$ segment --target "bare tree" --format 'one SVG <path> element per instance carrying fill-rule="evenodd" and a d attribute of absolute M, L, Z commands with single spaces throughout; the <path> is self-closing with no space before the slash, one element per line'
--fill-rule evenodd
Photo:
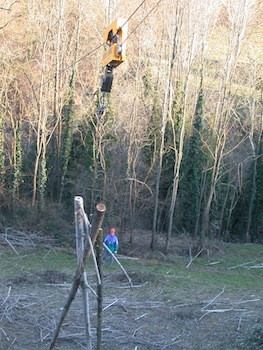
<path fill-rule="evenodd" d="M 211 149 L 213 159 L 213 163 L 211 167 L 211 177 L 208 194 L 203 213 L 201 235 L 201 244 L 204 244 L 209 232 L 210 212 L 215 193 L 218 180 L 220 176 L 220 171 L 225 152 L 225 148 L 230 129 L 229 124 L 231 113 L 232 102 L 231 91 L 233 80 L 236 70 L 238 60 L 241 50 L 247 24 L 248 19 L 251 12 L 251 4 L 246 0 L 240 2 L 233 0 L 225 3 L 225 8 L 227 12 L 229 20 L 229 38 L 226 58 L 224 65 L 223 73 L 221 77 L 217 102 L 216 107 L 214 125 L 214 129 L 215 145 L 213 150 Z"/>
<path fill-rule="evenodd" d="M 189 1 L 185 8 L 185 4 L 178 5 L 176 9 L 176 22 L 174 34 L 173 49 L 171 68 L 178 72 L 174 75 L 173 81 L 182 81 L 182 92 L 183 94 L 182 101 L 178 100 L 182 115 L 179 129 L 175 127 L 175 120 L 180 118 L 177 106 L 177 111 L 173 116 L 172 102 L 178 92 L 178 84 L 174 83 L 170 87 L 169 118 L 171 122 L 173 133 L 173 144 L 172 148 L 174 153 L 174 161 L 173 174 L 172 191 L 168 217 L 169 222 L 166 239 L 165 250 L 168 253 L 173 226 L 174 220 L 174 211 L 177 198 L 180 176 L 181 164 L 184 153 L 184 143 L 186 123 L 188 117 L 192 112 L 188 106 L 191 93 L 192 95 L 195 88 L 195 100 L 197 100 L 199 91 L 197 86 L 191 85 L 191 75 L 194 68 L 199 65 L 199 71 L 201 71 L 203 65 L 204 49 L 206 41 L 207 33 L 210 27 L 211 22 L 211 18 L 214 18 L 214 2 L 208 1 L 205 5 L 201 2 Z M 179 61 L 183 56 L 183 64 Z M 186 31 L 186 38 L 183 37 Z M 182 48 L 180 52 L 178 48 Z"/>

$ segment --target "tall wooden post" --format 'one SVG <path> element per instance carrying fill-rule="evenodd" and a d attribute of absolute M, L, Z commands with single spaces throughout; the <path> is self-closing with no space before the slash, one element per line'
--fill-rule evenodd
<path fill-rule="evenodd" d="M 82 212 L 83 204 L 83 198 L 77 195 L 74 199 L 75 220 L 75 224 L 76 242 L 76 248 L 77 258 L 78 264 L 79 264 L 83 257 L 84 245 L 84 221 Z"/>
<path fill-rule="evenodd" d="M 84 252 L 84 239 L 85 235 L 84 228 L 84 211 L 83 198 L 79 196 L 74 197 L 75 219 L 76 241 L 76 248 L 78 265 L 82 261 Z M 82 275 L 81 285 L 83 301 L 84 313 L 84 321 L 87 340 L 87 350 L 92 350 L 91 334 L 90 319 L 89 302 L 88 287 L 88 280 L 87 275 L 85 269 Z M 86 232 L 86 235 L 90 235 L 90 225 L 88 227 L 89 232 Z"/>
<path fill-rule="evenodd" d="M 97 306 L 97 349 L 95 350 L 101 350 L 102 336 L 102 320 L 103 302 L 103 298 L 102 269 L 102 262 L 103 242 L 103 233 L 102 228 L 99 232 L 96 243 L 96 257 L 98 268 L 99 274 L 101 278 L 101 283 L 97 283 L 97 301 L 98 299 Z"/>

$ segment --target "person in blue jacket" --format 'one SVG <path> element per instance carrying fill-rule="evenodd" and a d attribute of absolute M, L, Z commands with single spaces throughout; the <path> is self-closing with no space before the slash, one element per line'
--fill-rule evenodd
<path fill-rule="evenodd" d="M 104 240 L 105 245 L 108 247 L 113 254 L 116 254 L 118 250 L 119 245 L 118 244 L 118 239 L 115 234 L 116 233 L 115 228 L 111 228 L 109 233 Z M 112 256 L 106 248 L 105 251 L 103 258 L 103 262 L 105 263 L 108 256 L 110 256 L 110 261 L 109 265 L 112 266 L 113 261 L 113 257 Z"/>

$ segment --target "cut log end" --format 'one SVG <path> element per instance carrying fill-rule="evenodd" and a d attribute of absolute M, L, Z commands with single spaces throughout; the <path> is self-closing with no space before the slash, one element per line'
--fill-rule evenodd
<path fill-rule="evenodd" d="M 99 212 L 104 213 L 106 210 L 106 205 L 103 203 L 98 203 L 96 206 L 96 208 Z"/>
<path fill-rule="evenodd" d="M 75 195 L 74 200 L 79 201 L 83 201 L 83 198 L 80 196 L 76 196 Z"/>

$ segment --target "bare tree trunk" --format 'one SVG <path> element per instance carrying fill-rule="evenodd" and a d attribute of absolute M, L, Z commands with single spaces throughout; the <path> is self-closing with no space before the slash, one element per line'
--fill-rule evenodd
<path fill-rule="evenodd" d="M 36 202 L 37 193 L 38 175 L 41 183 L 40 164 L 42 157 L 45 159 L 45 153 L 43 156 L 43 150 L 46 143 L 46 123 L 47 119 L 46 100 L 45 95 L 46 97 L 47 84 L 45 84 L 46 72 L 47 60 L 46 55 L 47 57 L 47 49 L 49 32 L 51 25 L 51 20 L 52 16 L 50 15 L 48 26 L 43 43 L 42 55 L 41 78 L 39 93 L 38 108 L 38 121 L 37 126 L 36 145 L 37 151 L 34 168 L 33 181 L 32 207 L 34 207 Z"/>
<path fill-rule="evenodd" d="M 200 194 L 197 211 L 197 217 L 195 225 L 194 236 L 195 240 L 198 236 L 198 233 L 200 228 L 201 218 L 201 213 L 202 201 L 204 197 L 205 193 L 205 189 L 206 179 L 207 173 L 205 172 L 202 174 L 200 188 L 201 186 Z"/>
<path fill-rule="evenodd" d="M 33 190 L 32 203 L 32 207 L 34 207 L 36 202 L 37 190 L 37 182 L 39 169 L 39 165 L 42 153 L 43 146 L 43 142 L 44 142 L 43 138 L 45 134 L 45 130 L 42 128 L 45 127 L 42 119 L 43 117 L 42 106 L 43 94 L 44 74 L 42 70 L 42 75 L 40 92 L 39 109 L 38 124 L 37 135 L 37 141 L 36 139 L 37 145 L 37 151 L 34 168 L 33 181 Z"/>
<path fill-rule="evenodd" d="M 150 246 L 152 250 L 155 250 L 157 245 L 157 223 L 159 204 L 159 193 L 160 189 L 161 177 L 163 165 L 163 159 L 165 151 L 165 133 L 168 117 L 168 113 L 170 100 L 169 100 L 171 84 L 172 75 L 172 71 L 174 56 L 173 57 L 174 52 L 173 51 L 169 58 L 169 62 L 167 75 L 167 79 L 165 79 L 166 84 L 164 98 L 162 114 L 161 126 L 160 131 L 160 141 L 161 139 L 160 146 L 158 152 L 158 159 L 156 175 L 155 196 L 154 205 L 154 209 L 152 227 L 152 233 L 151 242 Z"/>
<path fill-rule="evenodd" d="M 58 140 L 62 140 L 62 144 L 58 143 L 58 161 L 60 166 L 58 169 L 59 189 L 59 202 L 61 202 L 63 198 L 64 191 L 66 180 L 68 173 L 68 169 L 69 163 L 71 159 L 72 141 L 73 135 L 73 122 L 75 114 L 74 112 L 75 98 L 75 87 L 78 62 L 79 47 L 80 41 L 80 37 L 82 18 L 82 3 L 78 9 L 77 31 L 76 34 L 76 43 L 74 49 L 72 70 L 70 79 L 69 84 L 68 97 L 66 102 L 63 102 L 62 115 L 62 119 L 59 113 L 57 122 L 58 126 Z"/>
<path fill-rule="evenodd" d="M 152 227 L 152 231 L 151 244 L 150 246 L 152 250 L 155 250 L 157 245 L 157 221 L 159 202 L 159 194 L 161 177 L 163 160 L 164 150 L 164 141 L 165 129 L 167 121 L 167 97 L 168 91 L 166 91 L 166 95 L 164 103 L 164 108 L 162 116 L 161 137 L 161 145 L 160 143 L 158 162 L 156 177 L 155 196 L 153 220 Z"/>
<path fill-rule="evenodd" d="M 57 9 L 56 9 L 58 19 L 57 23 L 56 34 L 56 39 L 54 44 L 55 48 L 55 64 L 54 87 L 54 99 L 53 103 L 54 113 L 54 152 L 56 157 L 55 162 L 55 168 L 54 177 L 57 179 L 54 184 L 56 188 L 52 190 L 56 192 L 54 193 L 59 193 L 60 177 L 60 160 L 61 142 L 62 126 L 61 113 L 59 105 L 60 74 L 61 60 L 62 60 L 61 53 L 62 28 L 62 22 L 64 14 L 64 9 L 65 5 L 64 0 L 56 1 Z"/>
<path fill-rule="evenodd" d="M 244 39 L 244 33 L 246 28 L 248 16 L 250 8 L 247 4 L 247 0 L 241 2 L 233 1 L 228 2 L 226 8 L 230 21 L 230 29 L 228 51 L 223 74 L 221 79 L 219 91 L 219 97 L 216 109 L 215 126 L 215 134 L 216 142 L 214 150 L 212 171 L 211 178 L 207 200 L 204 210 L 202 219 L 201 238 L 201 245 L 204 245 L 208 236 L 210 221 L 210 215 L 211 207 L 214 197 L 221 167 L 224 156 L 224 151 L 229 131 L 229 126 L 228 126 L 231 108 L 230 91 L 232 80 L 235 74 L 238 58 L 240 54 L 242 40 Z"/>
<path fill-rule="evenodd" d="M 226 192 L 224 192 L 224 197 L 222 207 L 220 211 L 220 213 L 218 225 L 218 239 L 220 239 L 221 234 L 222 236 L 223 228 L 223 223 L 225 215 L 225 211 L 227 207 L 227 203 L 229 199 L 229 195 L 231 186 L 230 182 L 231 180 L 230 175 L 230 171 L 228 174 L 228 183 L 225 184 L 226 188 L 227 186 Z"/>

